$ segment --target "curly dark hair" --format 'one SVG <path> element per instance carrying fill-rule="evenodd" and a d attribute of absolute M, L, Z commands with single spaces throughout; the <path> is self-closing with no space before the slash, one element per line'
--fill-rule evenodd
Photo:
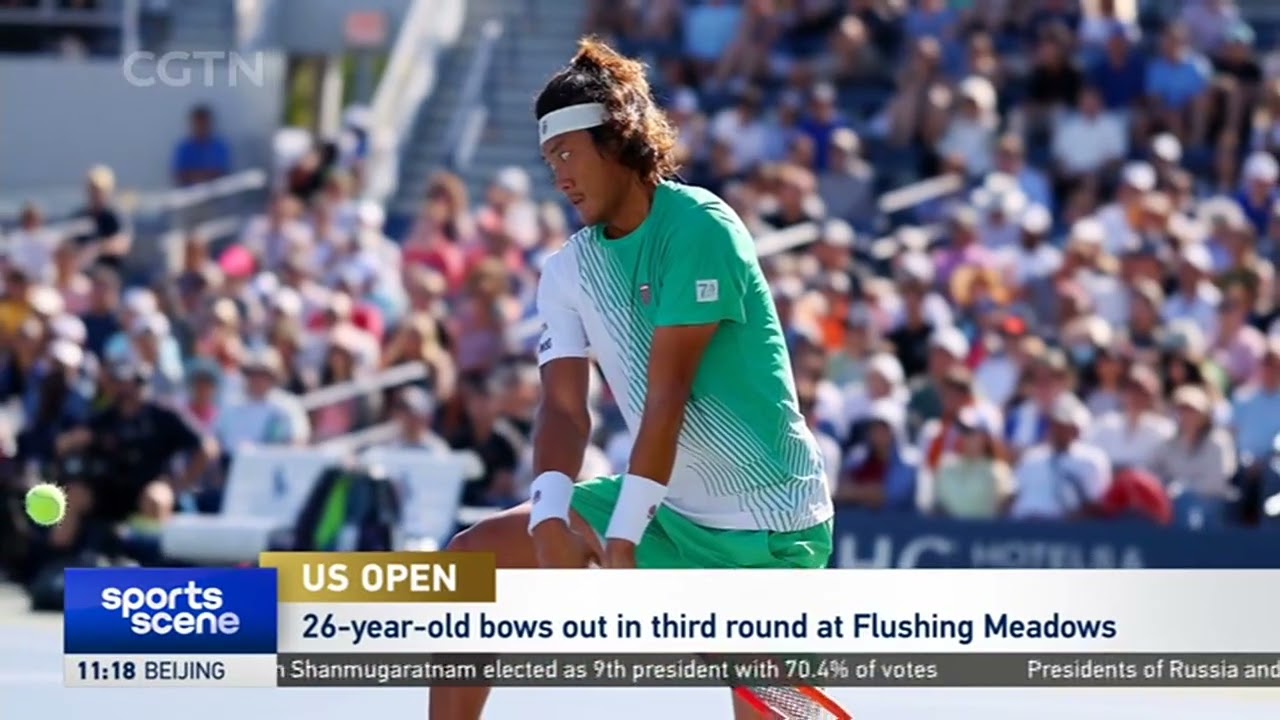
<path fill-rule="evenodd" d="M 559 109 L 585 103 L 601 103 L 605 105 L 608 117 L 605 124 L 590 131 L 597 146 L 640 175 L 643 180 L 655 185 L 676 175 L 678 164 L 675 158 L 677 134 L 665 114 L 654 102 L 644 63 L 623 56 L 598 39 L 589 37 L 581 40 L 576 54 L 569 64 L 549 81 L 536 100 L 535 115 L 538 120 Z"/>

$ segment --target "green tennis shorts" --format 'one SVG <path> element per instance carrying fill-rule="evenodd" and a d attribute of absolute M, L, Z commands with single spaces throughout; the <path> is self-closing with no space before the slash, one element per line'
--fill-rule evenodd
<path fill-rule="evenodd" d="M 763 530 L 730 530 L 710 528 L 694 523 L 666 507 L 660 507 L 637 547 L 636 554 L 637 567 L 648 569 L 722 569 L 733 568 L 818 569 L 827 567 L 833 546 L 832 524 L 829 520 L 800 531 L 778 532 Z M 572 498 L 572 508 L 603 538 L 621 489 L 622 477 L 606 476 L 578 483 Z"/>

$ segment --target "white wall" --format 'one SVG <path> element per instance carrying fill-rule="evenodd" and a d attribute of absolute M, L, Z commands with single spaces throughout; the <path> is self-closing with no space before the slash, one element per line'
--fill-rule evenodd
<path fill-rule="evenodd" d="M 157 83 L 149 87 L 131 86 L 122 63 L 112 60 L 84 61 L 14 58 L 0 58 L 0 197 L 23 193 L 26 189 L 77 186 L 87 167 L 102 162 L 115 169 L 121 187 L 151 190 L 169 186 L 172 151 L 176 142 L 185 135 L 187 112 L 199 102 L 215 109 L 222 136 L 233 146 L 235 168 L 261 167 L 269 156 L 270 138 L 282 119 L 285 66 L 282 56 L 262 55 L 261 85 L 254 82 L 256 73 L 237 72 L 235 87 L 229 81 L 227 63 L 215 63 L 210 83 L 206 81 L 203 61 L 190 62 L 190 83 L 181 87 Z M 156 77 L 154 70 L 143 64 L 133 69 L 135 77 Z M 167 77 L 184 77 L 183 68 L 177 62 L 168 66 Z"/>

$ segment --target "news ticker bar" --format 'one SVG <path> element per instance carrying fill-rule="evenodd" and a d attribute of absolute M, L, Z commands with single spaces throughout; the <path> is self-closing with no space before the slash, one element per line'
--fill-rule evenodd
<path fill-rule="evenodd" d="M 687 654 L 432 654 L 290 653 L 275 655 L 74 655 L 65 657 L 66 686 L 73 687 L 193 687 L 411 687 L 484 685 L 502 687 L 722 687 L 726 685 L 943 688 L 1110 687 L 1280 687 L 1280 654 L 1147 653 L 1135 654 L 998 653 L 894 654 L 732 654 L 695 656 Z"/>

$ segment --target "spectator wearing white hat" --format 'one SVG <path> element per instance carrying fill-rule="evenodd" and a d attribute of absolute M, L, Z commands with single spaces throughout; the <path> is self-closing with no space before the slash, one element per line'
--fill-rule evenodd
<path fill-rule="evenodd" d="M 129 357 L 136 362 L 140 362 L 153 368 L 150 378 L 150 389 L 152 396 L 162 400 L 171 400 L 178 396 L 183 386 L 183 368 L 180 358 L 174 363 L 172 355 L 167 359 L 164 349 L 165 345 L 175 342 L 170 331 L 170 324 L 166 316 L 158 312 L 135 319 L 130 328 L 131 344 Z"/>
<path fill-rule="evenodd" d="M 1118 255 L 1134 244 L 1139 231 L 1137 221 L 1141 216 L 1145 197 L 1157 187 L 1157 177 L 1155 169 L 1147 162 L 1132 162 L 1123 166 L 1114 202 L 1107 204 L 1097 212 L 1096 217 L 1103 227 L 1104 235 L 1103 244 L 1109 255 Z"/>
<path fill-rule="evenodd" d="M 856 241 L 856 234 L 849 223 L 841 219 L 828 219 L 822 226 L 818 241 L 812 250 L 824 272 L 848 272 L 852 270 L 855 262 L 854 250 Z"/>
<path fill-rule="evenodd" d="M 296 397 L 278 387 L 285 371 L 279 355 L 272 347 L 254 350 L 242 363 L 245 383 L 243 400 L 222 409 L 216 423 L 216 432 L 219 443 L 230 454 L 247 445 L 305 445 L 310 439 L 311 432 L 309 420 Z"/>
<path fill-rule="evenodd" d="M 840 128 L 831 133 L 827 166 L 818 174 L 818 193 L 826 208 L 829 217 L 840 219 L 862 229 L 868 228 L 877 214 L 875 190 L 876 176 L 874 167 L 863 158 L 860 139 L 852 129 Z"/>
<path fill-rule="evenodd" d="M 1221 302 L 1221 293 L 1211 280 L 1212 260 L 1210 253 L 1202 242 L 1184 247 L 1178 257 L 1176 289 L 1165 300 L 1162 311 L 1162 319 L 1166 324 L 1181 320 L 1187 320 L 1194 323 L 1205 338 L 1216 338 L 1218 334 L 1218 307 Z"/>
<path fill-rule="evenodd" d="M 1277 197 L 1277 182 L 1280 178 L 1280 164 L 1270 152 L 1259 151 L 1252 154 L 1245 161 L 1241 176 L 1242 186 L 1235 197 L 1246 217 L 1260 235 L 1268 230 Z"/>
<path fill-rule="evenodd" d="M 1164 189 L 1168 189 L 1173 177 L 1181 171 L 1181 163 L 1183 156 L 1183 148 L 1180 140 L 1173 133 L 1163 132 L 1153 137 L 1149 146 L 1150 161 L 1157 174 L 1157 186 Z"/>
<path fill-rule="evenodd" d="M 959 329 L 952 327 L 936 328 L 928 338 L 926 361 L 927 382 L 912 394 L 908 407 L 909 415 L 916 419 L 914 423 L 936 418 L 942 414 L 943 406 L 940 389 L 941 383 L 952 370 L 965 367 L 971 351 L 969 340 Z"/>
<path fill-rule="evenodd" d="M 1185 491 L 1200 499 L 1229 500 L 1237 496 L 1230 482 L 1237 469 L 1236 449 L 1230 433 L 1214 424 L 1214 410 L 1210 396 L 1200 386 L 1184 385 L 1174 392 L 1170 403 L 1175 411 L 1176 434 L 1167 440 L 1156 453 L 1152 469 L 1170 490 L 1170 495 L 1175 498 Z"/>
<path fill-rule="evenodd" d="M 1062 251 L 1047 241 L 1052 228 L 1052 219 L 1047 209 L 1039 205 L 1032 205 L 1025 210 L 1019 222 L 1019 238 L 1017 243 L 1001 250 L 998 262 L 1012 287 L 1023 289 L 1045 282 L 1059 270 L 1063 261 Z"/>
<path fill-rule="evenodd" d="M 1017 244 L 1021 231 L 1020 220 L 1027 207 L 1027 198 L 1017 186 L 1017 181 L 1011 176 L 995 173 L 989 175 L 984 186 L 976 189 L 970 198 L 981 216 L 977 233 L 982 246 L 998 252 Z"/>
<path fill-rule="evenodd" d="M 163 376 L 169 382 L 180 383 L 183 376 L 182 352 L 177 339 L 173 337 L 168 320 L 161 311 L 155 294 L 149 290 L 141 288 L 133 288 L 126 291 L 121 314 L 121 330 L 108 342 L 104 350 L 103 360 L 108 362 L 137 360 L 134 339 L 147 328 L 157 344 L 155 359 L 146 361 L 152 367 L 152 377 Z"/>
<path fill-rule="evenodd" d="M 1128 315 L 1128 289 L 1119 276 L 1117 263 L 1104 251 L 1104 230 L 1099 222 L 1091 218 L 1084 218 L 1071 227 L 1064 257 L 1063 275 L 1080 289 L 1087 301 L 1087 306 L 1112 325 L 1122 324 Z"/>
<path fill-rule="evenodd" d="M 398 392 L 391 406 L 392 415 L 398 431 L 396 439 L 392 441 L 391 446 L 397 448 L 428 450 L 439 453 L 449 453 L 451 449 L 446 441 L 432 430 L 432 423 L 436 410 L 436 403 L 429 393 L 420 387 L 410 386 L 402 389 Z"/>
<path fill-rule="evenodd" d="M 863 430 L 862 426 L 874 405 L 887 403 L 898 408 L 897 416 L 893 423 L 895 431 L 902 437 L 906 437 L 906 426 L 905 407 L 910 395 L 901 365 L 893 355 L 882 351 L 871 356 L 866 363 L 866 369 L 862 382 L 845 387 L 843 406 L 846 414 L 840 433 L 850 446 L 861 441 Z"/>
<path fill-rule="evenodd" d="M 1048 418 L 1048 431 L 1046 440 L 1027 451 L 1018 462 L 1014 471 L 1017 494 L 1010 508 L 1010 516 L 1024 520 L 1065 520 L 1087 517 L 1092 509 L 1104 498 L 1112 484 L 1112 466 L 1102 450 L 1080 438 L 1088 431 L 1091 419 L 1085 405 L 1072 395 L 1063 395 L 1054 403 Z"/>
<path fill-rule="evenodd" d="M 904 331 L 910 326 L 916 326 L 917 318 L 925 325 L 916 334 L 919 342 L 923 343 L 934 328 L 951 327 L 954 323 L 954 315 L 950 304 L 945 297 L 934 289 L 936 272 L 932 259 L 922 249 L 927 243 L 927 236 L 921 237 L 918 245 L 909 239 L 917 228 L 904 229 L 898 233 L 899 247 L 906 251 L 898 254 L 893 263 L 893 274 L 897 289 L 896 296 L 888 298 L 885 309 L 890 315 L 888 326 L 893 332 Z M 891 339 L 895 346 L 901 348 L 905 337 Z"/>
<path fill-rule="evenodd" d="M 960 83 L 956 91 L 957 105 L 935 149 L 939 156 L 957 161 L 969 177 L 978 178 L 990 171 L 993 166 L 998 117 L 996 113 L 996 92 L 990 81 L 978 76 L 970 76 Z"/>

